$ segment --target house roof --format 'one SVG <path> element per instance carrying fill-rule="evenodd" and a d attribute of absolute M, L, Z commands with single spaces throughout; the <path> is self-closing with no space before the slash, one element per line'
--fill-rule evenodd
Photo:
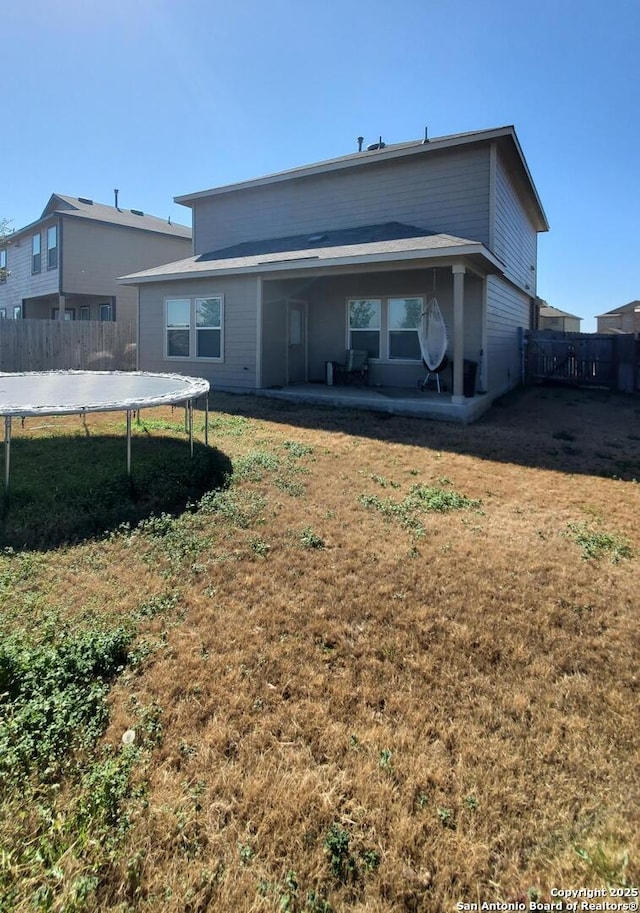
<path fill-rule="evenodd" d="M 120 281 L 130 284 L 146 283 L 181 278 L 194 278 L 243 273 L 262 273 L 366 263 L 468 255 L 481 255 L 491 271 L 501 271 L 502 267 L 494 256 L 479 242 L 442 233 L 438 234 L 401 223 L 393 222 L 348 229 L 320 231 L 309 234 L 247 242 L 121 277 Z"/>
<path fill-rule="evenodd" d="M 561 310 L 545 303 L 545 304 L 539 307 L 539 316 L 544 317 L 561 317 L 581 320 L 583 319 L 575 315 Z"/>
<path fill-rule="evenodd" d="M 495 141 L 504 149 L 510 161 L 518 170 L 528 192 L 531 211 L 539 231 L 547 231 L 550 227 L 513 126 L 505 126 L 486 130 L 465 132 L 427 139 L 391 144 L 387 144 L 372 150 L 364 150 L 248 180 L 174 197 L 175 201 L 187 206 L 202 198 L 289 181 L 349 168 L 378 164 L 402 157 L 429 154 L 461 146 Z"/>
<path fill-rule="evenodd" d="M 632 313 L 640 311 L 640 300 L 634 300 L 625 305 L 615 308 L 612 310 L 596 316 L 599 317 L 612 317 L 619 316 L 624 313 Z"/>
<path fill-rule="evenodd" d="M 10 239 L 33 230 L 41 223 L 54 215 L 107 223 L 171 236 L 177 238 L 191 239 L 192 233 L 190 227 L 143 213 L 138 210 L 128 210 L 94 202 L 86 198 L 79 198 L 53 193 L 39 219 L 13 232 Z"/>

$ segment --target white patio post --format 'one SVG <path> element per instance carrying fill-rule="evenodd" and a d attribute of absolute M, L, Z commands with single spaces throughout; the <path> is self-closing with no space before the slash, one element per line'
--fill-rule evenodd
<path fill-rule="evenodd" d="M 453 282 L 454 327 L 453 354 L 454 369 L 453 374 L 453 388 L 452 403 L 464 403 L 464 386 L 463 382 L 464 374 L 464 283 L 465 267 L 461 265 L 452 265 Z"/>

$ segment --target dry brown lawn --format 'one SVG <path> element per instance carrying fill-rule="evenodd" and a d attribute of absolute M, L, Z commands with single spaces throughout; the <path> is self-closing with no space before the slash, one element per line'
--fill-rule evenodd
<path fill-rule="evenodd" d="M 154 738 L 134 775 L 145 795 L 131 803 L 131 823 L 114 861 L 99 871 L 95 910 L 176 911 L 453 911 L 457 902 L 552 900 L 551 890 L 637 885 L 640 880 L 639 615 L 640 399 L 596 392 L 532 389 L 510 395 L 473 427 L 213 394 L 211 442 L 235 463 L 229 491 L 176 519 L 168 532 L 146 531 L 60 549 L 29 585 L 53 593 L 66 614 L 93 611 L 125 616 L 166 596 L 166 608 L 142 623 L 139 667 L 122 675 L 111 691 L 111 721 L 104 741 L 118 747 L 127 728 Z M 411 489 L 430 486 L 480 503 L 444 512 L 422 510 Z M 586 558 L 583 549 L 599 542 L 603 552 Z M 51 909 L 68 909 L 62 888 Z M 69 873 L 82 866 L 69 854 Z"/>

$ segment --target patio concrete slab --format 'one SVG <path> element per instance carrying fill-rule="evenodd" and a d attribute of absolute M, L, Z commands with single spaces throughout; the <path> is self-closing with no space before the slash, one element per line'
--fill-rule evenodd
<path fill-rule="evenodd" d="M 491 405 L 491 399 L 484 394 L 466 398 L 463 403 L 453 403 L 450 394 L 404 388 L 383 388 L 348 386 L 331 386 L 307 383 L 292 385 L 281 388 L 262 389 L 255 392 L 260 396 L 292 402 L 366 410 L 468 424 L 478 419 Z"/>

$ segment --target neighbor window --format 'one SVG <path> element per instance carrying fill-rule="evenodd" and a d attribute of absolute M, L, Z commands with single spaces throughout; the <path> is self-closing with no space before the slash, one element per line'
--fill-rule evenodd
<path fill-rule="evenodd" d="M 90 321 L 90 305 L 85 305 L 80 307 L 80 321 Z"/>
<path fill-rule="evenodd" d="M 53 269 L 57 268 L 58 264 L 57 229 L 57 226 L 53 225 L 47 229 L 47 269 Z"/>
<path fill-rule="evenodd" d="M 100 304 L 99 309 L 99 320 L 102 322 L 112 322 L 112 306 L 109 302 L 104 304 Z"/>
<path fill-rule="evenodd" d="M 2 319 L 6 319 L 7 315 L 7 311 L 6 307 L 2 307 L 1 309 L 0 307 L 0 320 Z"/>
<path fill-rule="evenodd" d="M 63 316 L 63 321 L 71 321 L 75 320 L 75 308 L 65 308 Z M 58 308 L 52 308 L 52 320 L 58 320 L 60 312 Z"/>
<path fill-rule="evenodd" d="M 349 348 L 368 351 L 370 358 L 378 358 L 380 354 L 381 299 L 351 299 L 348 304 Z"/>
<path fill-rule="evenodd" d="M 0 282 L 6 282 L 7 258 L 7 250 L 3 248 L 0 252 Z"/>
<path fill-rule="evenodd" d="M 32 274 L 40 273 L 41 269 L 41 237 L 39 233 L 32 237 Z"/>
<path fill-rule="evenodd" d="M 20 305 L 16 305 L 13 309 L 13 318 L 16 319 L 22 319 L 22 306 Z"/>
<path fill-rule="evenodd" d="M 424 309 L 422 298 L 416 297 L 412 298 L 388 298 L 388 307 L 389 359 L 406 359 L 417 360 L 421 359 L 421 353 L 417 330 L 419 326 L 421 315 Z"/>
<path fill-rule="evenodd" d="M 167 299 L 165 303 L 166 326 L 166 356 L 170 358 L 199 359 L 208 359 L 223 360 L 223 300 L 221 296 L 210 297 L 184 298 Z"/>

